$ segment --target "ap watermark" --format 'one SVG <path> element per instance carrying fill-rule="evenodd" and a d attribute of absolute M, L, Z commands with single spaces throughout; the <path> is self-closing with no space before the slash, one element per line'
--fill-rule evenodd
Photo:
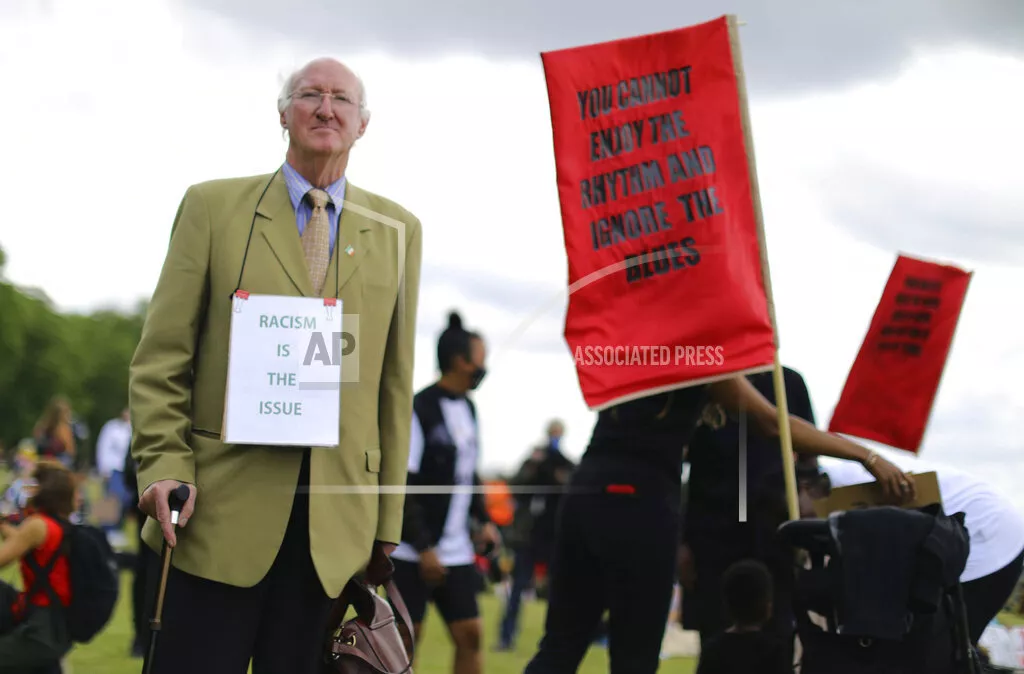
<path fill-rule="evenodd" d="M 333 390 L 346 383 L 355 383 L 359 381 L 360 350 L 358 337 L 359 333 L 359 314 L 342 314 L 341 330 L 324 331 L 312 330 L 295 346 L 298 368 L 297 383 L 299 390 Z M 282 345 L 278 348 L 285 348 L 290 345 Z"/>
<path fill-rule="evenodd" d="M 639 366 L 663 366 L 714 367 L 721 366 L 725 359 L 724 348 L 720 345 L 677 345 L 673 347 L 665 345 L 580 345 L 575 348 L 574 358 L 578 366 L 614 366 L 618 367 Z"/>

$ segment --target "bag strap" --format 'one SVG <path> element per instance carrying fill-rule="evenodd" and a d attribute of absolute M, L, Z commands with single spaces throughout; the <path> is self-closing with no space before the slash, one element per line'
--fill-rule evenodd
<path fill-rule="evenodd" d="M 414 658 L 415 642 L 414 626 L 406 605 L 392 577 L 388 579 L 384 587 L 389 600 L 395 608 L 396 614 L 402 624 L 404 624 L 405 630 L 402 635 L 411 662 Z"/>
<path fill-rule="evenodd" d="M 405 627 L 404 631 L 400 629 L 410 662 L 414 659 L 415 643 L 414 626 L 407 607 L 393 579 L 389 578 L 383 586 L 386 592 L 388 601 L 392 606 L 400 627 Z M 374 592 L 374 588 L 352 577 L 346 585 L 340 596 L 334 603 L 328 623 L 329 630 L 327 635 L 331 635 L 343 625 L 345 615 L 353 602 L 354 592 Z"/>
<path fill-rule="evenodd" d="M 61 542 L 44 566 L 40 565 L 35 557 L 36 550 L 31 551 L 25 558 L 28 565 L 34 574 L 33 583 L 25 592 L 26 604 L 30 604 L 30 597 L 42 587 L 46 592 L 52 604 L 56 608 L 63 607 L 62 603 L 50 581 L 50 576 L 58 560 L 63 557 L 67 557 L 69 548 L 67 529 L 62 521 L 56 520 L 62 531 Z"/>

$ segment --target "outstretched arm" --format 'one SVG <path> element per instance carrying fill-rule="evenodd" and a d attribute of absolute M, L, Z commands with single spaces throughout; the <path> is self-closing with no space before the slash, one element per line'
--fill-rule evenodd
<path fill-rule="evenodd" d="M 914 497 L 914 482 L 899 469 L 876 453 L 841 436 L 821 431 L 811 424 L 790 414 L 789 419 L 794 450 L 803 453 L 856 461 L 864 465 L 881 484 L 889 497 L 895 500 Z M 744 377 L 735 377 L 711 384 L 710 392 L 713 399 L 730 413 L 735 415 L 744 412 L 750 414 L 759 433 L 768 437 L 779 437 L 778 410 Z"/>

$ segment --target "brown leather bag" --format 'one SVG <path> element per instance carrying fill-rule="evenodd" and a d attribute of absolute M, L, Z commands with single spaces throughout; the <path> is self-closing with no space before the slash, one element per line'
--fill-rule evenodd
<path fill-rule="evenodd" d="M 354 578 L 347 585 L 333 608 L 329 624 L 330 628 L 325 658 L 324 674 L 413 674 L 412 663 L 414 648 L 413 626 L 407 609 L 393 580 L 388 580 L 383 586 L 387 594 L 386 599 L 378 594 L 376 587 Z M 346 612 L 351 605 L 357 613 L 353 619 L 343 622 Z"/>

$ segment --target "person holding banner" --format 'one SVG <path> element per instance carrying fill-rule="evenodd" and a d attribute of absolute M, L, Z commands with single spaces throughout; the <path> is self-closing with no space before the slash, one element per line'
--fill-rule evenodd
<path fill-rule="evenodd" d="M 714 383 L 680 388 L 620 403 L 600 411 L 590 442 L 562 500 L 550 573 L 549 599 L 544 633 L 535 656 L 525 668 L 526 674 L 575 672 L 606 609 L 609 613 L 610 671 L 652 673 L 658 670 L 661 643 L 670 608 L 676 569 L 680 522 L 682 458 L 683 448 L 689 444 L 706 405 L 713 402 L 734 416 L 744 411 L 759 434 L 776 438 L 780 422 L 775 408 L 745 377 L 737 376 Z M 834 457 L 862 463 L 894 499 L 914 498 L 914 484 L 902 471 L 876 453 L 842 437 L 822 432 L 806 421 L 790 415 L 793 445 L 796 452 Z"/>
<path fill-rule="evenodd" d="M 684 597 L 686 625 L 699 631 L 702 644 L 731 625 L 721 599 L 723 572 L 733 564 L 746 559 L 754 559 L 764 564 L 771 572 L 774 613 L 764 627 L 788 644 L 792 644 L 793 624 L 790 597 L 792 553 L 775 541 L 775 532 L 788 518 L 781 450 L 778 439 L 758 432 L 741 418 L 728 418 L 720 406 L 712 404 L 705 409 L 701 422 L 688 446 L 688 459 L 691 467 L 688 484 L 689 497 L 684 525 L 684 556 L 692 565 Z M 782 367 L 789 414 L 814 426 L 815 418 L 807 386 L 802 375 L 792 368 Z M 758 392 L 774 405 L 775 397 L 772 372 L 746 375 Z M 739 481 L 741 457 L 743 461 L 745 483 L 741 501 Z"/>
<path fill-rule="evenodd" d="M 422 244 L 421 222 L 401 205 L 349 183 L 346 169 L 353 146 L 365 134 L 370 118 L 363 81 L 346 66 L 332 59 L 315 59 L 290 76 L 279 94 L 278 111 L 289 141 L 284 164 L 272 174 L 206 182 L 188 187 L 174 219 L 168 249 L 130 370 L 130 403 L 141 510 L 149 516 L 142 535 L 148 550 L 160 550 L 164 539 L 174 550 L 157 653 L 152 671 L 230 674 L 265 673 L 311 674 L 320 670 L 331 606 L 351 578 L 364 570 L 369 583 L 382 583 L 391 571 L 388 555 L 400 540 L 412 409 L 414 344 Z M 185 483 L 190 493 L 176 528 L 169 518 L 168 493 Z"/>

